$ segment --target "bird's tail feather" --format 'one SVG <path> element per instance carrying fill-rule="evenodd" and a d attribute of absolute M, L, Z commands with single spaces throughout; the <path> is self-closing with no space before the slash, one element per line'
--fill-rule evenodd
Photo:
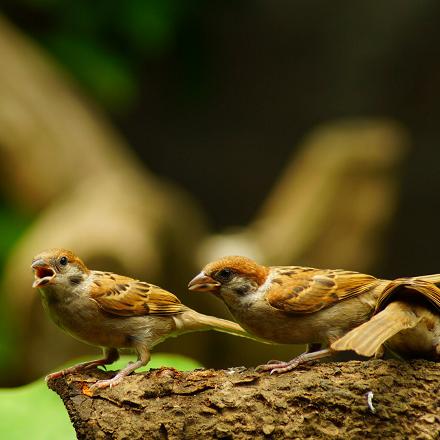
<path fill-rule="evenodd" d="M 208 315 L 203 314 L 189 308 L 181 317 L 183 323 L 183 327 L 181 330 L 190 332 L 195 331 L 204 331 L 213 330 L 233 335 L 255 340 L 260 342 L 269 343 L 268 341 L 261 339 L 249 333 L 238 324 L 234 322 Z"/>
<path fill-rule="evenodd" d="M 368 356 L 372 356 L 377 353 L 384 343 L 390 338 L 402 330 L 415 327 L 421 319 L 414 314 L 408 305 L 400 301 L 396 301 L 389 304 L 385 309 L 374 316 L 368 321 L 352 330 L 332 344 L 331 348 L 336 351 L 354 350 L 358 355 Z"/>

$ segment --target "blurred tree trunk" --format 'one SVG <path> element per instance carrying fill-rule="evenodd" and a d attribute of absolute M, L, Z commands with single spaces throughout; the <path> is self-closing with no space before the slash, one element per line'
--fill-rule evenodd
<path fill-rule="evenodd" d="M 32 289 L 32 273 L 29 266 L 33 256 L 42 250 L 53 247 L 72 249 L 92 268 L 110 270 L 159 283 L 164 277 L 165 267 L 173 267 L 177 277 L 191 265 L 186 253 L 194 248 L 206 232 L 203 215 L 192 198 L 181 189 L 150 173 L 135 156 L 131 149 L 101 113 L 76 88 L 73 81 L 39 48 L 0 16 L 0 57 L 2 61 L 0 72 L 0 163 L 2 194 L 12 203 L 38 216 L 13 249 L 4 268 L 1 291 L 5 295 L 16 325 L 15 334 L 23 334 L 18 346 L 22 351 L 18 354 L 19 364 L 13 371 L 17 374 L 25 374 L 28 380 L 44 373 L 54 366 L 84 351 L 83 345 L 60 332 L 43 314 L 39 298 Z"/>
<path fill-rule="evenodd" d="M 165 368 L 144 374 L 133 374 L 117 387 L 102 391 L 89 398 L 86 384 L 111 375 L 103 372 L 64 378 L 49 382 L 49 387 L 58 393 L 64 402 L 79 439 L 105 438 L 110 439 L 128 438 L 133 439 L 203 439 L 218 438 L 227 439 L 284 438 L 343 439 L 395 439 L 399 438 L 438 439 L 440 422 L 438 397 L 440 390 L 440 371 L 435 363 L 420 360 L 411 362 L 373 360 L 341 363 L 326 363 L 305 367 L 287 374 L 271 376 L 244 369 L 214 370 L 198 370 L 190 372 L 179 372 Z M 368 403 L 367 392 L 372 400 Z"/>
<path fill-rule="evenodd" d="M 241 230 L 208 237 L 199 252 L 199 259 L 205 262 L 226 254 L 253 254 L 255 258 L 267 264 L 299 264 L 320 267 L 339 267 L 362 271 L 368 271 L 383 249 L 381 243 L 384 232 L 396 209 L 398 197 L 400 166 L 409 148 L 409 139 L 406 130 L 394 121 L 383 119 L 346 118 L 319 126 L 306 136 L 297 153 L 287 163 L 283 172 L 252 222 Z"/>
<path fill-rule="evenodd" d="M 23 381 L 35 378 L 68 359 L 85 353 L 86 347 L 60 332 L 44 315 L 37 295 L 31 290 L 32 276 L 29 266 L 32 257 L 47 247 L 71 247 L 90 267 L 119 272 L 159 284 L 176 292 L 188 305 L 212 314 L 225 314 L 220 305 L 207 297 L 185 295 L 187 281 L 209 260 L 227 254 L 243 254 L 268 264 L 301 264 L 368 271 L 381 254 L 383 233 L 393 215 L 397 197 L 399 167 L 408 143 L 406 131 L 392 121 L 350 119 L 332 122 L 317 128 L 305 139 L 298 154 L 287 160 L 285 169 L 254 219 L 237 232 L 210 235 L 205 227 L 204 215 L 191 197 L 146 169 L 101 112 L 85 99 L 65 72 L 61 71 L 45 53 L 0 17 L 0 54 L 2 61 L 0 72 L 0 166 L 4 196 L 38 216 L 17 243 L 8 258 L 1 283 L 1 291 L 7 298 L 17 325 L 14 334 L 22 334 L 15 372 Z M 200 358 L 205 365 L 229 365 L 238 351 L 243 352 L 252 365 L 271 357 L 292 357 L 292 347 L 268 346 L 262 351 L 253 343 L 230 338 L 217 344 L 221 335 L 191 335 L 191 343 L 186 343 L 185 353 Z M 164 342 L 164 349 L 182 351 L 183 340 Z M 234 197 L 241 197 L 238 186 Z M 221 350 L 209 350 L 216 345 Z"/>

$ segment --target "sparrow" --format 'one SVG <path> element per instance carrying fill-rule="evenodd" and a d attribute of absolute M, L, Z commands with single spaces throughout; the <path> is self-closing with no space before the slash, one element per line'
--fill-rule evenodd
<path fill-rule="evenodd" d="M 260 370 L 281 373 L 289 371 L 301 364 L 332 355 L 336 351 L 330 346 L 351 330 L 367 321 L 373 314 L 378 298 L 391 281 L 352 271 L 324 269 L 296 266 L 277 266 L 267 267 L 245 257 L 239 256 L 229 256 L 208 264 L 203 269 L 188 285 L 189 291 L 210 292 L 222 299 L 237 322 L 248 332 L 273 343 L 290 344 L 309 344 L 306 352 L 287 362 L 273 360 L 257 368 Z M 321 348 L 325 344 L 327 348 Z"/>
<path fill-rule="evenodd" d="M 403 278 L 392 281 L 382 293 L 378 300 L 374 315 L 370 320 L 352 330 L 331 345 L 332 349 L 336 351 L 352 350 L 361 355 L 380 357 L 386 347 L 399 356 L 405 358 L 421 357 L 431 360 L 440 360 L 440 274 L 409 278 Z"/>
<path fill-rule="evenodd" d="M 91 391 L 117 385 L 130 373 L 149 362 L 151 349 L 166 338 L 194 331 L 215 330 L 246 337 L 247 333 L 236 323 L 199 313 L 182 304 L 175 295 L 155 285 L 113 273 L 88 269 L 81 259 L 68 250 L 62 249 L 50 249 L 39 254 L 34 258 L 31 265 L 35 276 L 33 287 L 39 290 L 44 308 L 56 325 L 75 338 L 85 343 L 103 348 L 104 354 L 103 358 L 79 364 L 47 376 L 46 380 L 83 370 L 110 364 L 119 359 L 119 349 L 128 348 L 137 352 L 137 361 L 129 364 L 110 379 L 98 381 L 90 387 Z"/>

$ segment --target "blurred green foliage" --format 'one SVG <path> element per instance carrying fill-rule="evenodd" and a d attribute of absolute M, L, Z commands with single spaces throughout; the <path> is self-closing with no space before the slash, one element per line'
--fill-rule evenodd
<path fill-rule="evenodd" d="M 75 433 L 63 404 L 59 397 L 54 393 L 48 390 L 44 380 L 41 379 L 28 385 L 16 388 L 6 389 L 0 389 L 0 411 L 2 415 L 0 419 L 0 437 L 4 439 L 32 439 L 36 440 L 63 439 L 75 439 Z"/>
<path fill-rule="evenodd" d="M 3 0 L 1 4 L 3 13 L 27 35 L 33 38 L 40 44 L 81 84 L 88 94 L 109 111 L 120 114 L 135 105 L 140 94 L 142 71 L 151 60 L 156 60 L 175 48 L 177 42 L 186 41 L 182 29 L 200 13 L 201 0 L 127 0 L 122 2 L 114 0 L 96 0 L 92 2 L 85 0 Z M 0 195 L 0 280 L 7 255 L 32 219 L 4 201 Z M 4 293 L 0 291 L 0 373 L 4 373 L 14 367 L 17 330 L 11 321 Z"/>
<path fill-rule="evenodd" d="M 5 201 L 0 195 L 0 268 L 2 268 L 10 251 L 17 240 L 31 222 L 31 216 L 23 212 L 20 209 Z"/>
<path fill-rule="evenodd" d="M 139 93 L 141 69 L 149 60 L 156 59 L 165 53 L 174 49 L 177 43 L 181 44 L 191 32 L 182 32 L 183 28 L 191 27 L 202 8 L 203 0 L 126 0 L 122 2 L 114 0 L 96 0 L 92 2 L 87 0 L 5 0 L 2 8 L 10 18 L 47 48 L 58 61 L 79 80 L 92 96 L 108 109 L 119 112 L 134 103 Z M 193 45 L 196 41 L 192 39 L 188 45 Z"/>
<path fill-rule="evenodd" d="M 13 246 L 31 222 L 32 217 L 6 201 L 0 197 L 0 279 L 2 278 L 5 263 L 8 255 Z M 5 372 L 11 368 L 13 362 L 17 360 L 14 355 L 16 348 L 16 344 L 17 332 L 13 330 L 14 326 L 4 292 L 0 291 L 0 374 Z"/>
<path fill-rule="evenodd" d="M 0 438 L 17 440 L 26 439 L 40 440 L 76 439 L 75 433 L 61 399 L 54 393 L 48 389 L 43 379 L 39 379 L 31 384 L 17 388 L 5 389 L 0 389 Z M 148 366 L 136 371 L 140 371 L 167 366 L 182 370 L 190 370 L 202 366 L 195 361 L 183 356 L 169 354 L 154 354 Z M 133 358 L 129 356 L 122 356 L 120 360 L 111 365 L 109 369 L 119 369 L 125 366 Z M 83 358 L 77 362 L 91 359 Z M 72 361 L 69 365 L 75 364 Z"/>

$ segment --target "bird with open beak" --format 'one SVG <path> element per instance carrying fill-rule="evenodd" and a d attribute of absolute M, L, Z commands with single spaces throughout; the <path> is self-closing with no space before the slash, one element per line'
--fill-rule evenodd
<path fill-rule="evenodd" d="M 238 324 L 199 313 L 182 304 L 175 295 L 157 286 L 121 275 L 88 269 L 81 259 L 68 250 L 62 249 L 52 249 L 41 253 L 34 258 L 31 266 L 35 275 L 33 286 L 40 291 L 44 308 L 58 326 L 73 337 L 91 345 L 102 347 L 104 352 L 104 358 L 73 366 L 65 370 L 48 375 L 46 379 L 59 377 L 66 374 L 113 363 L 119 356 L 118 349 L 127 348 L 137 352 L 138 360 L 129 364 L 121 370 L 111 379 L 98 381 L 91 386 L 91 390 L 117 385 L 126 376 L 138 368 L 147 364 L 150 358 L 150 349 L 168 337 L 194 331 L 215 330 L 245 337 L 250 337 Z"/>

